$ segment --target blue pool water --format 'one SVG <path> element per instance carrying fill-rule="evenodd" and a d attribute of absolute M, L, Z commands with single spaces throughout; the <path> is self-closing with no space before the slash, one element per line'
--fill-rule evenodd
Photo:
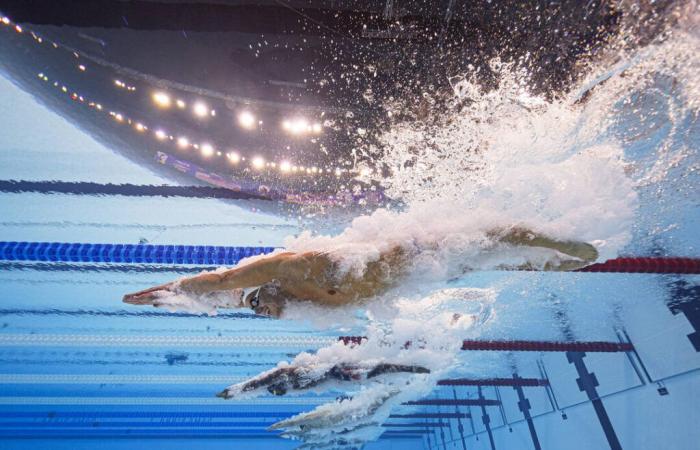
<path fill-rule="evenodd" d="M 75 448 L 241 448 L 272 449 L 295 448 L 301 444 L 265 430 L 273 423 L 330 402 L 348 393 L 340 389 L 289 396 L 227 401 L 213 396 L 224 387 L 255 375 L 299 354 L 332 345 L 340 335 L 361 335 L 367 331 L 362 319 L 326 330 L 313 320 L 274 320 L 237 310 L 221 310 L 216 317 L 122 304 L 122 295 L 218 265 L 213 260 L 142 263 L 102 257 L 95 261 L 29 261 L 25 258 L 0 260 L 0 449 Z M 462 418 L 441 419 L 438 426 L 396 427 L 365 447 L 369 449 L 694 449 L 700 438 L 700 275 L 510 272 L 487 271 L 466 274 L 434 288 L 497 290 L 496 300 L 488 304 L 486 318 L 469 329 L 462 339 L 632 342 L 635 352 L 498 352 L 466 351 L 450 355 L 449 378 L 492 379 L 534 378 L 548 381 L 547 386 L 438 386 L 420 398 L 494 400 L 496 405 L 396 407 L 393 414 L 464 414 Z M 205 198 L 12 191 L 0 191 L 0 241 L 250 247 L 270 249 L 286 246 L 286 237 L 300 234 L 309 222 L 267 210 L 263 201 Z M 624 255 L 698 258 L 700 251 L 700 123 L 696 104 L 670 112 L 665 109 L 675 94 L 663 78 L 652 87 L 628 97 L 636 108 L 655 112 L 654 126 L 639 125 L 628 102 L 616 103 L 618 121 L 605 132 L 619 139 L 638 197 L 630 239 L 619 252 Z M 149 185 L 173 184 L 169 179 L 116 153 L 11 81 L 8 75 L 0 77 L 0 180 Z M 426 422 L 422 419 L 393 419 L 395 423 Z"/>

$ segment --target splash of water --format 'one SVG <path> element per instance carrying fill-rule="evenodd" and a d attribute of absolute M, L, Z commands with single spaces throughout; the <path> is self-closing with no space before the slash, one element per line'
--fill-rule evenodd
<path fill-rule="evenodd" d="M 478 261 L 489 245 L 486 230 L 515 225 L 524 226 L 560 239 L 577 239 L 595 243 L 603 259 L 617 256 L 630 241 L 632 223 L 637 220 L 638 188 L 662 182 L 682 161 L 689 176 L 697 169 L 697 152 L 687 134 L 698 123 L 700 91 L 700 38 L 697 13 L 689 14 L 663 40 L 634 51 L 625 51 L 603 58 L 574 90 L 552 101 L 529 93 L 527 73 L 494 59 L 492 69 L 500 75 L 500 85 L 489 92 L 478 87 L 475 74 L 466 73 L 454 83 L 455 99 L 446 116 L 429 123 L 398 122 L 380 138 L 382 150 L 375 149 L 379 165 L 387 168 L 390 175 L 373 180 L 382 184 L 390 195 L 407 205 L 400 211 L 383 209 L 357 219 L 338 236 L 317 236 L 307 233 L 286 243 L 291 250 L 323 249 L 347 264 L 348 270 L 362 270 L 365 264 L 395 245 L 416 245 L 431 249 L 416 264 L 417 271 L 401 292 L 450 276 L 449 267 L 456 259 Z M 297 430 L 291 436 L 313 442 L 332 440 L 348 432 L 357 443 L 377 438 L 377 425 L 387 418 L 387 410 L 371 406 L 381 399 L 386 406 L 427 395 L 439 374 L 449 373 L 458 355 L 455 345 L 467 332 L 478 333 L 480 321 L 472 319 L 469 324 L 455 325 L 433 307 L 454 293 L 439 292 L 420 301 L 395 294 L 391 305 L 397 315 L 389 318 L 380 314 L 388 309 L 370 309 L 369 342 L 358 347 L 332 346 L 313 355 L 300 355 L 294 363 L 312 365 L 322 361 L 384 358 L 433 368 L 429 376 L 408 376 L 374 385 L 360 392 L 349 402 L 325 405 L 286 424 L 292 427 L 320 415 L 328 419 L 307 436 Z M 402 348 L 397 342 L 421 342 L 420 348 Z M 344 413 L 353 419 L 348 422 L 329 420 Z M 513 255 L 499 254 L 497 261 L 509 260 Z"/>

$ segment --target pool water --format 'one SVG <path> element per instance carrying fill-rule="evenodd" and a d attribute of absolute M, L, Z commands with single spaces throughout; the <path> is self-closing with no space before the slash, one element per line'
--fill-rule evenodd
<path fill-rule="evenodd" d="M 346 320 L 333 316 L 304 320 L 274 320 L 238 310 L 221 310 L 214 316 L 122 304 L 123 294 L 218 266 L 216 259 L 182 261 L 138 262 L 102 253 L 99 258 L 77 246 L 73 256 L 33 258 L 4 256 L 0 263 L 0 448 L 202 448 L 295 448 L 301 444 L 266 429 L 276 422 L 354 393 L 337 387 L 293 396 L 268 396 L 228 401 L 215 396 L 222 388 L 294 359 L 298 354 L 336 345 L 339 335 L 381 334 L 382 304 L 369 316 L 359 308 L 344 312 Z M 627 351 L 597 352 L 594 345 L 585 351 L 489 351 L 452 349 L 418 357 L 434 362 L 443 378 L 473 380 L 462 385 L 435 385 L 415 399 L 468 400 L 472 404 L 394 405 L 392 414 L 436 416 L 388 420 L 382 437 L 366 444 L 367 449 L 617 449 L 695 449 L 700 436 L 700 277 L 696 275 L 475 271 L 444 282 L 415 287 L 428 306 L 432 295 L 471 296 L 462 308 L 475 319 L 461 330 L 431 329 L 430 306 L 416 310 L 405 292 L 401 316 L 388 319 L 395 337 L 408 330 L 443 339 L 622 343 Z M 152 194 L 91 194 L 87 184 L 148 186 L 173 185 L 170 179 L 113 151 L 6 75 L 0 76 L 0 241 L 69 243 L 276 248 L 286 246 L 312 222 L 268 210 L 263 200 L 236 200 Z M 698 105 L 679 95 L 669 80 L 662 77 L 617 103 L 617 122 L 605 131 L 619 142 L 628 173 L 634 180 L 634 219 L 621 255 L 697 258 L 700 251 L 700 127 Z M 54 192 L 49 182 L 70 182 L 74 192 Z M 329 448 L 353 448 L 354 443 L 334 442 Z M 618 211 L 598 211 L 602 223 Z M 17 181 L 36 183 L 32 189 L 18 188 Z M 539 380 L 534 387 L 517 380 Z M 338 319 L 330 328 L 318 323 Z"/>

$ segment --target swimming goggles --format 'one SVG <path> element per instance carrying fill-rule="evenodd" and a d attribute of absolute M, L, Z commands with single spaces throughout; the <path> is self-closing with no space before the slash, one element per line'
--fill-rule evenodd
<path fill-rule="evenodd" d="M 250 309 L 254 310 L 260 305 L 259 297 L 262 286 L 258 286 L 260 287 L 254 288 L 248 292 L 248 290 L 244 291 L 243 297 L 244 301 L 250 297 L 249 304 L 250 302 Z"/>

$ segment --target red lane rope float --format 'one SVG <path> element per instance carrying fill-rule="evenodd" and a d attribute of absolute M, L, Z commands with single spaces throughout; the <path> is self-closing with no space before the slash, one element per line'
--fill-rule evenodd
<path fill-rule="evenodd" d="M 416 406 L 417 405 L 425 405 L 429 406 L 433 405 L 440 406 L 495 406 L 502 404 L 499 400 L 486 399 L 460 399 L 456 400 L 448 399 L 426 399 L 422 400 L 419 400 L 402 403 L 402 405 Z"/>
<path fill-rule="evenodd" d="M 536 341 L 520 340 L 498 341 L 464 340 L 461 349 L 475 351 L 528 351 L 551 352 L 565 352 L 569 351 L 578 352 L 625 352 L 634 351 L 632 343 L 618 342 L 590 341 L 561 342 L 553 341 Z M 359 336 L 342 336 L 337 339 L 347 345 L 359 345 L 367 337 Z M 404 345 L 410 346 L 412 342 L 408 342 Z"/>
<path fill-rule="evenodd" d="M 441 418 L 450 419 L 454 419 L 469 418 L 472 416 L 467 413 L 418 413 L 414 414 L 393 414 L 389 416 L 389 418 L 404 419 L 443 419 Z"/>
<path fill-rule="evenodd" d="M 490 341 L 464 340 L 462 346 L 462 350 L 506 351 L 529 351 L 552 352 L 564 352 L 568 351 L 581 352 L 623 352 L 632 351 L 633 347 L 631 343 L 595 341 L 581 342 L 532 341 Z"/>
<path fill-rule="evenodd" d="M 501 378 L 479 379 L 474 379 L 460 378 L 458 379 L 445 379 L 437 381 L 437 385 L 452 386 L 515 386 L 532 387 L 547 386 L 549 385 L 549 381 L 545 379 L 523 378 Z"/>
<path fill-rule="evenodd" d="M 438 428 L 450 426 L 446 423 L 440 422 L 425 422 L 423 423 L 386 423 L 381 425 L 382 427 L 391 428 L 395 427 L 398 428 L 413 428 L 411 427 L 420 428 L 424 428 L 429 427 Z"/>
<path fill-rule="evenodd" d="M 696 258 L 690 258 L 670 257 L 666 258 L 654 257 L 624 257 L 609 260 L 602 263 L 593 264 L 577 270 L 575 272 L 592 272 L 645 273 L 668 274 L 700 274 L 700 259 Z"/>

